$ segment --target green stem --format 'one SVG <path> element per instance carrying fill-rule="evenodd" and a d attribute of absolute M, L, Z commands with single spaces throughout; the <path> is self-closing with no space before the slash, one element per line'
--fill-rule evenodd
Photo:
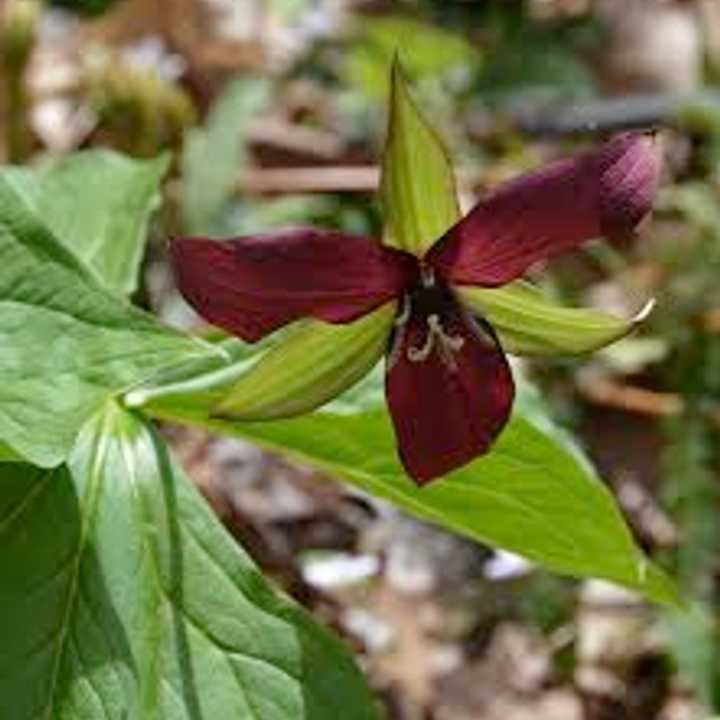
<path fill-rule="evenodd" d="M 28 121 L 29 100 L 25 89 L 24 78 L 25 63 L 17 67 L 9 66 L 7 80 L 8 115 L 7 120 L 7 144 L 8 160 L 12 163 L 19 163 L 29 158 L 32 152 L 33 139 Z"/>

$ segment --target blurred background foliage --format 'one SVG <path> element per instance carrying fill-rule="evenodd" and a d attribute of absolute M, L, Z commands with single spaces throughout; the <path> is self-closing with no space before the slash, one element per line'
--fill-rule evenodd
<path fill-rule="evenodd" d="M 522 368 L 538 383 L 553 411 L 583 444 L 618 497 L 641 544 L 678 578 L 694 607 L 690 616 L 667 616 L 608 584 L 555 579 L 510 555 L 498 554 L 409 519 L 377 501 L 333 485 L 240 443 L 168 428 L 176 449 L 230 529 L 282 586 L 341 630 L 357 649 L 392 719 L 477 720 L 702 720 L 720 712 L 720 550 L 718 436 L 720 421 L 720 89 L 720 5 L 714 0 L 54 0 L 3 0 L 0 4 L 0 162 L 31 166 L 87 148 L 110 148 L 145 159 L 167 152 L 170 162 L 163 207 L 155 219 L 137 299 L 175 324 L 198 323 L 176 294 L 164 257 L 164 237 L 182 232 L 228 236 L 293 224 L 310 224 L 378 234 L 382 223 L 373 195 L 384 128 L 388 62 L 399 51 L 423 107 L 442 133 L 457 164 L 464 206 L 498 182 L 622 128 L 658 127 L 667 163 L 657 212 L 636 237 L 612 246 L 601 242 L 534 279 L 563 300 L 630 313 L 654 295 L 658 305 L 641 332 L 590 358 L 525 363 Z"/>

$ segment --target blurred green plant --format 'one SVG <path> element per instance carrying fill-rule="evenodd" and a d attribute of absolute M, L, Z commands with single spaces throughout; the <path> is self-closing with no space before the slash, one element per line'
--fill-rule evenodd
<path fill-rule="evenodd" d="M 102 145 L 106 144 L 137 157 L 152 157 L 163 150 L 179 147 L 186 130 L 195 124 L 197 119 L 195 107 L 186 91 L 177 83 L 160 75 L 153 67 L 142 67 L 129 61 L 116 51 L 96 49 L 90 56 L 84 71 L 83 82 L 85 97 L 98 117 L 98 125 L 96 143 Z"/>
<path fill-rule="evenodd" d="M 681 108 L 678 113 L 677 122 L 680 128 L 694 138 L 699 146 L 693 154 L 693 158 L 698 164 L 697 170 L 700 174 L 713 176 L 717 177 L 720 167 L 720 109 L 716 104 L 708 103 L 687 104 Z"/>
<path fill-rule="evenodd" d="M 528 2 L 449 3 L 434 0 L 424 0 L 430 21 L 470 38 L 471 45 L 482 53 L 483 63 L 474 69 L 473 97 L 480 92 L 485 101 L 523 100 L 538 95 L 551 97 L 586 96 L 595 93 L 595 82 L 590 68 L 583 60 L 584 51 L 598 45 L 599 31 L 591 13 L 563 19 L 540 20 L 531 16 Z"/>
<path fill-rule="evenodd" d="M 681 416 L 667 419 L 664 426 L 666 445 L 663 460 L 665 500 L 680 528 L 681 542 L 673 560 L 678 581 L 686 595 L 697 602 L 695 612 L 681 617 L 672 616 L 669 622 L 670 635 L 681 672 L 693 683 L 699 697 L 709 710 L 720 710 L 720 627 L 718 623 L 720 596 L 718 581 L 720 574 L 720 527 L 717 522 L 720 497 L 718 482 L 717 422 L 713 415 L 720 403 L 720 337 L 713 325 L 713 314 L 720 306 L 720 289 L 714 269 L 720 261 L 720 198 L 715 188 L 706 182 L 695 179 L 667 190 L 661 206 L 666 213 L 682 218 L 685 235 L 682 242 L 669 242 L 654 258 L 662 263 L 666 274 L 664 311 L 655 319 L 656 327 L 669 344 L 671 353 L 661 369 L 663 385 L 680 394 L 685 409 Z"/>
<path fill-rule="evenodd" d="M 470 74 L 476 72 L 481 62 L 482 55 L 462 35 L 407 16 L 382 16 L 378 17 L 358 17 L 356 27 L 357 37 L 345 55 L 344 70 L 347 83 L 361 91 L 366 97 L 384 100 L 389 92 L 387 68 L 397 52 L 401 53 L 402 62 L 409 76 L 419 83 L 426 79 L 437 78 L 452 79 L 452 73 L 465 75 L 467 84 Z"/>
<path fill-rule="evenodd" d="M 121 0 L 49 0 L 50 4 L 59 7 L 84 15 L 91 16 L 102 14 L 117 4 Z"/>
<path fill-rule="evenodd" d="M 271 88 L 269 80 L 251 78 L 231 81 L 211 109 L 204 127 L 189 130 L 185 138 L 182 157 L 182 185 L 181 208 L 183 215 L 183 225 L 186 231 L 193 234 L 208 233 L 218 230 L 231 199 L 236 193 L 240 179 L 240 172 L 247 164 L 245 135 L 249 124 L 268 104 Z"/>

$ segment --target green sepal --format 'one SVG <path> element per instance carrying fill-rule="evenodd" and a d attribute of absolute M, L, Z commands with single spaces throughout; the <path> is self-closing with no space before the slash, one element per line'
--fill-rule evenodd
<path fill-rule="evenodd" d="M 516 281 L 501 288 L 493 289 L 470 287 L 456 287 L 455 291 L 465 305 L 491 323 L 498 335 L 503 348 L 510 354 L 528 356 L 551 355 L 573 355 L 591 352 L 619 340 L 630 332 L 652 310 L 653 302 L 647 303 L 633 318 L 625 319 L 608 313 L 587 309 L 563 307 L 551 301 L 537 288 L 525 281 Z"/>
<path fill-rule="evenodd" d="M 385 226 L 383 243 L 421 256 L 461 217 L 457 198 L 453 166 L 439 137 L 422 116 L 410 95 L 399 61 L 395 59 L 392 68 L 388 130 L 382 163 L 382 171 L 379 192 Z"/>
<path fill-rule="evenodd" d="M 245 373 L 236 382 L 222 400 L 213 407 L 212 412 L 215 416 L 246 420 L 263 420 L 295 416 L 308 412 L 322 405 L 352 386 L 373 368 L 386 349 L 396 310 L 396 302 L 391 302 L 354 322 L 344 325 L 329 324 L 313 320 L 304 322 L 289 330 L 284 338 L 271 348 Z"/>

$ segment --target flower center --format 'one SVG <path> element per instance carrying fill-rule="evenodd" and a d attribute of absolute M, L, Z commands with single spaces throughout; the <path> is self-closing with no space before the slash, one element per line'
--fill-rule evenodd
<path fill-rule="evenodd" d="M 424 322 L 426 326 L 426 334 L 423 342 L 416 345 L 408 345 L 405 350 L 406 358 L 413 363 L 426 362 L 436 351 L 441 361 L 450 371 L 455 371 L 457 367 L 455 355 L 465 345 L 465 339 L 459 335 L 454 335 L 447 331 L 448 318 L 452 312 L 456 312 L 455 301 L 448 288 L 443 284 L 437 282 L 432 269 L 422 268 L 420 280 L 405 297 L 403 309 L 395 321 L 398 336 L 394 345 L 398 352 L 411 317 L 416 321 Z"/>

